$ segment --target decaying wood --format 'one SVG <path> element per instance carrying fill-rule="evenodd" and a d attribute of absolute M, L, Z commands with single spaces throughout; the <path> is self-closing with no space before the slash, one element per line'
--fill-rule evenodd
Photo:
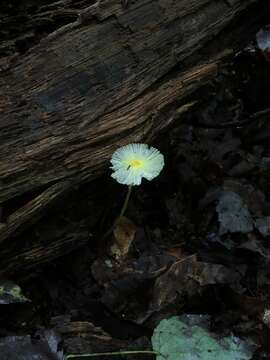
<path fill-rule="evenodd" d="M 62 181 L 53 185 L 48 189 L 47 189 L 28 203 L 14 212 L 6 219 L 4 223 L 0 223 L 0 243 L 4 241 L 7 238 L 13 235 L 18 235 L 29 225 L 34 223 L 39 220 L 49 207 L 50 207 L 70 189 L 70 182 L 66 181 Z"/>
<path fill-rule="evenodd" d="M 52 319 L 51 325 L 53 326 L 57 333 L 61 335 L 63 340 L 63 345 L 67 353 L 87 353 L 110 351 L 119 351 L 119 349 L 127 349 L 130 344 L 127 340 L 123 340 L 112 338 L 110 334 L 106 333 L 102 328 L 98 327 L 91 323 L 86 321 L 73 321 L 67 316 L 59 316 Z"/>
<path fill-rule="evenodd" d="M 59 227 L 58 229 L 53 228 L 53 232 L 52 233 L 48 227 L 46 235 L 45 232 L 37 237 L 37 241 L 31 241 L 29 245 L 29 239 L 26 239 L 22 242 L 12 242 L 1 247 L 0 256 L 0 276 L 12 275 L 24 271 L 24 275 L 30 270 L 37 266 L 47 263 L 57 258 L 65 255 L 75 249 L 86 244 L 89 240 L 90 235 L 85 222 L 81 221 L 82 222 L 71 223 L 63 228 Z"/>
<path fill-rule="evenodd" d="M 102 172 L 115 148 L 131 141 L 139 141 L 169 124 L 162 116 L 162 124 L 159 114 L 170 105 L 178 107 L 184 97 L 195 89 L 211 75 L 215 73 L 216 61 L 191 68 L 183 67 L 183 61 L 201 49 L 233 20 L 243 10 L 253 3 L 260 2 L 263 7 L 264 1 L 248 0 L 236 0 L 228 2 L 221 0 L 142 0 L 130 1 L 127 7 L 119 0 L 101 0 L 80 12 L 78 20 L 64 26 L 51 34 L 24 54 L 13 57 L 0 73 L 0 203 L 19 195 L 65 179 L 79 182 L 96 177 Z"/>
<path fill-rule="evenodd" d="M 0 68 L 5 62 L 3 59 L 8 56 L 16 54 L 24 53 L 31 47 L 38 43 L 40 39 L 64 25 L 77 20 L 81 11 L 89 6 L 89 0 L 47 0 L 46 3 L 41 0 L 36 0 L 34 4 L 32 0 L 25 0 L 22 2 L 17 2 L 16 4 L 12 2 L 1 2 L 0 7 L 0 21 L 1 25 L 0 40 Z"/>

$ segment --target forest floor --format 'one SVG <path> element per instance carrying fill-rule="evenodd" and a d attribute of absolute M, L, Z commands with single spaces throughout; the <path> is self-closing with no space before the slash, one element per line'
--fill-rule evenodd
<path fill-rule="evenodd" d="M 219 336 L 231 334 L 256 344 L 253 359 L 270 359 L 270 125 L 270 64 L 265 56 L 252 44 L 231 57 L 221 66 L 215 79 L 195 96 L 201 100 L 172 127 L 161 135 L 154 145 L 165 155 L 165 167 L 159 177 L 134 188 L 126 213 L 126 221 L 115 231 L 113 236 L 102 237 L 119 213 L 127 189 L 110 178 L 110 171 L 102 178 L 75 190 L 48 214 L 66 224 L 83 219 L 89 220 L 89 239 L 86 245 L 59 259 L 16 276 L 13 280 L 18 284 L 29 301 L 5 305 L 0 308 L 0 360 L 63 359 L 63 353 L 88 353 L 127 350 L 151 350 L 151 335 L 161 320 L 185 314 L 208 315 L 209 330 Z M 150 359 L 151 355 L 128 355 L 126 359 Z M 24 233 L 25 238 L 32 237 L 33 228 Z"/>

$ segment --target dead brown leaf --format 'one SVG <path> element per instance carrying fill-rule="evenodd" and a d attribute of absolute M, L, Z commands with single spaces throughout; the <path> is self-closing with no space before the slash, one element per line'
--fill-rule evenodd
<path fill-rule="evenodd" d="M 207 286 L 205 285 L 236 283 L 240 280 L 241 276 L 237 271 L 228 268 L 220 264 L 216 264 L 201 262 L 198 261 L 196 255 L 190 255 L 178 260 L 172 264 L 168 270 L 156 279 L 153 290 L 153 294 L 148 313 L 149 317 L 153 312 L 157 312 L 169 305 L 178 303 L 179 304 L 183 298 L 187 296 L 189 297 L 194 295 L 201 291 L 202 287 Z"/>
<path fill-rule="evenodd" d="M 124 257 L 128 254 L 130 247 L 135 237 L 136 231 L 136 227 L 134 223 L 126 217 L 124 215 L 117 223 L 113 231 L 113 241 L 114 241 L 110 248 L 110 252 L 113 256 L 119 260 L 120 259 Z"/>

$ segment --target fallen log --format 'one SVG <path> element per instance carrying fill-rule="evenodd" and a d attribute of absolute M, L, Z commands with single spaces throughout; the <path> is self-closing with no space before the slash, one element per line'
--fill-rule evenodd
<path fill-rule="evenodd" d="M 85 222 L 81 221 L 82 222 L 72 223 L 63 227 L 54 227 L 52 232 L 49 227 L 46 232 L 44 228 L 42 233 L 35 236 L 35 240 L 30 241 L 27 239 L 21 243 L 18 241 L 14 241 L 8 246 L 2 246 L 0 253 L 0 276 L 9 276 L 17 274 L 24 276 L 31 275 L 31 270 L 36 267 L 43 265 L 67 254 L 81 246 L 86 245 L 89 240 L 90 235 Z"/>
<path fill-rule="evenodd" d="M 18 236 L 25 228 L 39 220 L 49 208 L 63 197 L 63 195 L 67 193 L 70 188 L 70 183 L 67 181 L 63 181 L 55 184 L 51 186 L 33 199 L 7 217 L 4 222 L 0 223 L 0 244 L 7 238 L 15 234 Z"/>
<path fill-rule="evenodd" d="M 171 117 L 161 119 L 159 114 L 173 104 L 177 108 L 182 99 L 215 73 L 216 60 L 209 63 L 195 67 L 184 66 L 183 61 L 198 52 L 245 9 L 252 4 L 259 3 L 261 10 L 265 5 L 263 1 L 242 0 L 180 0 L 176 2 L 171 0 L 144 0 L 128 1 L 126 6 L 119 0 L 101 0 L 79 12 L 78 19 L 60 28 L 44 38 L 25 53 L 10 57 L 0 71 L 0 203 L 36 189 L 47 187 L 65 178 L 78 183 L 97 177 L 104 169 L 113 150 L 117 147 L 132 141 L 140 141 L 148 135 L 152 135 L 169 124 Z M 72 21 L 76 14 L 72 13 Z"/>

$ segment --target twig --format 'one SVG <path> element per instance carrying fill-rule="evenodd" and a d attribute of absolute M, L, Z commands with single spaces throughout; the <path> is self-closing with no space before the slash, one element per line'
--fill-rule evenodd
<path fill-rule="evenodd" d="M 78 357 L 89 357 L 108 356 L 112 356 L 127 355 L 142 354 L 159 355 L 159 353 L 155 351 L 145 350 L 141 350 L 137 351 L 126 351 L 110 352 L 98 353 L 80 354 L 70 354 L 66 356 L 65 357 L 64 359 L 66 360 Z"/>

